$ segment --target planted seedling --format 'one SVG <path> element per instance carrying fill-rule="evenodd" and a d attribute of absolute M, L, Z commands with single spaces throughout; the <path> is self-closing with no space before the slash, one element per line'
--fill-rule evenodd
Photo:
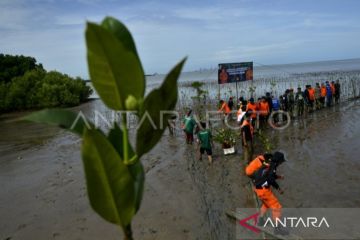
<path fill-rule="evenodd" d="M 167 122 L 170 115 L 161 116 L 160 112 L 173 110 L 177 102 L 178 95 L 177 81 L 186 59 L 181 60 L 168 74 L 160 87 L 153 90 L 146 96 L 144 96 L 146 83 L 143 69 L 131 34 L 123 24 L 114 18 L 108 17 L 99 24 L 88 22 L 85 33 L 87 50 L 87 58 L 90 77 L 93 85 L 100 98 L 107 107 L 116 111 L 122 111 L 121 128 L 115 121 L 109 132 L 105 134 L 86 118 L 68 110 L 58 109 L 49 109 L 33 113 L 25 117 L 25 120 L 56 125 L 69 130 L 82 137 L 82 157 L 86 178 L 87 191 L 91 206 L 106 221 L 119 225 L 123 230 L 126 239 L 133 239 L 131 227 L 132 218 L 139 210 L 142 198 L 145 175 L 140 158 L 154 147 L 160 139 L 165 129 L 161 122 Z M 138 127 L 136 134 L 136 147 L 132 146 L 129 141 L 129 136 L 126 119 L 126 111 L 136 111 L 139 119 L 144 119 Z"/>

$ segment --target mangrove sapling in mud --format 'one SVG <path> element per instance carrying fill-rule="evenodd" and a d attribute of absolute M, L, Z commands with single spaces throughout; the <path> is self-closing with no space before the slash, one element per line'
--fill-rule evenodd
<path fill-rule="evenodd" d="M 274 147 L 272 143 L 268 137 L 267 137 L 265 132 L 264 131 L 260 129 L 257 134 L 259 138 L 265 152 L 270 153 L 273 149 Z"/>
<path fill-rule="evenodd" d="M 132 219 L 139 209 L 142 199 L 145 175 L 140 158 L 154 147 L 160 139 L 165 129 L 162 125 L 162 121 L 168 122 L 170 115 L 166 115 L 161 119 L 160 111 L 172 111 L 176 106 L 178 95 L 177 81 L 186 59 L 179 62 L 169 73 L 160 87 L 153 90 L 145 97 L 145 76 L 132 36 L 126 27 L 116 19 L 108 17 L 99 24 L 88 22 L 86 29 L 87 58 L 91 81 L 100 98 L 108 108 L 117 111 L 136 111 L 140 120 L 146 113 L 150 118 L 142 122 L 136 131 L 136 148 L 130 144 L 125 112 L 121 115 L 121 129 L 115 121 L 112 128 L 107 135 L 84 117 L 78 118 L 77 114 L 68 110 L 51 109 L 33 113 L 22 119 L 32 121 L 57 125 L 78 134 L 83 139 L 82 146 L 82 158 L 84 166 L 88 196 L 92 207 L 99 215 L 107 221 L 121 226 L 126 239 L 133 239 L 131 225 Z"/>
<path fill-rule="evenodd" d="M 256 90 L 256 86 L 252 85 L 251 86 L 250 85 L 248 90 L 250 93 L 250 97 L 253 98 L 254 98 L 254 94 Z"/>
<path fill-rule="evenodd" d="M 204 120 L 206 113 L 205 114 L 206 108 L 207 103 L 206 98 L 207 100 L 206 95 L 209 93 L 205 90 L 201 88 L 205 85 L 204 84 L 203 82 L 195 81 L 196 82 L 192 82 L 191 87 L 195 89 L 196 93 L 196 96 L 193 96 L 192 99 L 194 100 L 193 104 L 193 108 L 198 116 L 199 119 Z"/>

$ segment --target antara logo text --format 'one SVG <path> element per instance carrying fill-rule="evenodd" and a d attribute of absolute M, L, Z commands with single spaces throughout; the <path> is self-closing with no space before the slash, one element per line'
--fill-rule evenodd
<path fill-rule="evenodd" d="M 269 227 L 267 226 L 276 227 L 280 227 L 278 226 L 296 228 L 300 227 L 309 228 L 315 227 L 316 228 L 325 227 L 329 228 L 330 227 L 325 217 L 321 218 L 320 220 L 316 217 L 308 217 L 304 218 L 300 217 L 286 217 L 282 218 L 276 218 L 276 220 L 272 220 L 271 218 L 267 218 L 265 222 L 263 227 Z"/>

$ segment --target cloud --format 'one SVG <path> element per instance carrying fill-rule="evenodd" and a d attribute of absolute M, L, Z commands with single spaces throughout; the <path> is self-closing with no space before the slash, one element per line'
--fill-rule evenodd
<path fill-rule="evenodd" d="M 303 45 L 312 41 L 292 40 L 294 41 L 289 41 L 272 43 L 268 44 L 260 45 L 253 45 L 231 46 L 226 48 L 218 51 L 214 52 L 212 59 L 218 61 L 223 60 L 230 61 L 235 60 L 240 58 L 245 59 L 250 59 L 263 56 L 271 56 L 269 55 L 275 56 L 281 52 L 287 51 L 294 48 Z"/>
<path fill-rule="evenodd" d="M 276 56 L 280 54 L 296 60 L 298 56 L 311 49 L 318 48 L 326 52 L 324 45 L 329 47 L 338 44 L 355 46 L 355 42 L 349 39 L 359 36 L 358 15 L 347 15 L 337 9 L 333 11 L 305 6 L 293 7 L 285 1 L 275 6 L 274 2 L 244 0 L 240 2 L 236 1 L 211 2 L 196 1 L 191 4 L 175 1 L 132 1 L 120 3 L 116 0 L 0 0 L 0 43 L 2 50 L 8 53 L 22 53 L 32 55 L 44 63 L 50 69 L 58 69 L 73 75 L 87 76 L 85 57 L 84 30 L 86 20 L 99 22 L 107 15 L 113 16 L 124 22 L 133 34 L 146 72 L 162 72 L 166 71 L 183 56 L 190 55 L 186 68 L 191 69 L 203 66 L 213 65 L 218 62 L 242 59 L 264 59 L 276 62 Z M 343 48 L 347 53 L 349 48 Z M 341 38 L 335 36 L 340 33 Z M 328 50 L 327 54 L 333 52 Z"/>

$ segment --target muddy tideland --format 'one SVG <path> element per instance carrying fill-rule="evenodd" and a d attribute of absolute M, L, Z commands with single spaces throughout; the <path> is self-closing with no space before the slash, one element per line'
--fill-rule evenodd
<path fill-rule="evenodd" d="M 0 180 L 1 184 L 0 203 L 0 240 L 31 239 L 122 239 L 122 233 L 119 227 L 103 221 L 90 207 L 87 196 L 80 153 L 81 139 L 63 130 L 38 124 L 9 121 L 19 116 L 12 114 L 2 118 L 0 128 Z M 209 166 L 206 160 L 198 161 L 196 155 L 196 146 L 186 145 L 180 129 L 174 137 L 166 133 L 157 146 L 142 159 L 146 172 L 145 192 L 141 208 L 133 221 L 134 239 L 236 239 L 236 222 L 226 216 L 226 211 L 230 209 L 255 207 L 255 200 L 248 179 L 244 174 L 245 163 L 242 159 L 241 147 L 236 155 L 224 156 L 219 145 L 214 148 L 214 163 Z M 267 134 L 276 148 L 285 152 L 288 161 L 279 168 L 279 172 L 285 175 L 285 179 L 279 183 L 286 192 L 278 196 L 283 207 L 328 207 L 351 208 L 360 206 L 360 164 L 358 150 L 360 146 L 360 101 L 351 101 L 313 113 L 304 118 L 292 121 L 289 127 L 283 130 L 268 129 Z M 103 111 L 104 107 L 98 99 L 73 109 L 82 111 L 90 117 L 94 110 Z"/>

